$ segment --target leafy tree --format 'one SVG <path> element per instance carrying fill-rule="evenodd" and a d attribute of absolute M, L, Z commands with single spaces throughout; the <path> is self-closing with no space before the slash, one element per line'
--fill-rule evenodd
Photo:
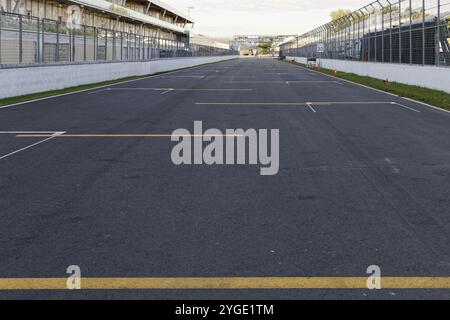
<path fill-rule="evenodd" d="M 351 10 L 347 9 L 338 9 L 336 10 L 331 12 L 330 15 L 330 16 L 332 20 L 333 21 L 337 20 L 347 15 L 351 14 Z"/>
<path fill-rule="evenodd" d="M 260 53 L 265 54 L 269 54 L 271 51 L 272 47 L 272 43 L 261 43 L 258 45 Z"/>

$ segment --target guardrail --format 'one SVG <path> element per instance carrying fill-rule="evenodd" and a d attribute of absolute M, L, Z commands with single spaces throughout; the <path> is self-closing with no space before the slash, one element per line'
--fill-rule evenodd
<path fill-rule="evenodd" d="M 374 62 L 396 63 L 425 65 L 450 66 L 450 0 L 379 0 L 372 3 L 343 17 L 312 30 L 281 46 L 281 56 L 293 56 L 311 58 L 319 58 Z"/>
<path fill-rule="evenodd" d="M 115 61 L 142 61 L 169 58 L 238 55 L 235 51 L 187 43 L 175 40 L 119 31 L 84 25 L 68 26 L 64 22 L 10 13 L 0 12 L 0 68 L 30 65 Z"/>

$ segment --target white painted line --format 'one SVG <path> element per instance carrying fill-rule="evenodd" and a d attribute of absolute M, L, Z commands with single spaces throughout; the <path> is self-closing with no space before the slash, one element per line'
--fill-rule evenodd
<path fill-rule="evenodd" d="M 88 95 L 94 94 L 102 92 L 109 91 L 112 89 L 110 88 L 104 88 L 106 89 L 102 89 L 97 91 L 89 92 Z"/>
<path fill-rule="evenodd" d="M 364 105 L 377 104 L 391 104 L 394 102 L 358 102 L 352 101 L 354 102 L 311 102 L 312 104 L 317 105 L 347 105 L 351 104 L 352 105 L 356 104 L 356 105 L 360 104 Z"/>
<path fill-rule="evenodd" d="M 354 105 L 363 104 L 361 105 L 376 104 L 393 104 L 393 102 L 196 102 L 196 105 L 278 105 L 287 106 L 285 105 L 292 106 L 305 105 L 309 104 L 321 106 L 332 105 L 346 105 L 350 104 Z"/>
<path fill-rule="evenodd" d="M 302 66 L 295 65 L 298 66 L 296 67 L 302 68 L 311 72 L 311 73 L 315 73 L 329 77 L 335 79 L 346 82 L 363 87 L 369 89 L 383 93 L 389 95 L 397 97 L 400 97 L 397 95 L 392 93 L 377 89 L 361 84 L 337 77 L 319 72 L 314 70 L 311 70 Z"/>
<path fill-rule="evenodd" d="M 306 104 L 314 113 L 318 112 L 313 108 L 311 103 L 306 103 Z"/>
<path fill-rule="evenodd" d="M 280 84 L 299 83 L 338 83 L 340 82 L 334 81 L 326 81 L 300 80 L 285 80 L 281 81 L 277 80 L 278 81 L 225 81 L 225 83 L 276 83 Z"/>
<path fill-rule="evenodd" d="M 60 131 L 0 131 L 0 134 L 15 134 L 13 135 L 22 134 L 63 134 L 66 132 Z"/>
<path fill-rule="evenodd" d="M 396 105 L 410 110 L 415 112 L 419 113 L 422 112 L 418 110 L 407 106 L 403 105 L 399 103 L 393 102 L 391 102 L 392 105 Z"/>
<path fill-rule="evenodd" d="M 437 110 L 440 111 L 450 114 L 450 110 L 443 109 L 426 103 L 413 99 L 405 97 L 400 97 L 403 99 L 416 103 L 432 108 Z"/>
<path fill-rule="evenodd" d="M 6 158 L 16 154 L 20 152 L 24 151 L 33 147 L 39 145 L 56 137 L 64 134 L 66 132 L 50 132 L 54 134 L 52 136 L 25 147 L 12 152 L 3 156 L 0 156 L 0 160 L 2 160 Z M 12 132 L 12 131 L 8 133 L 15 134 L 24 134 L 22 133 Z M 40 134 L 37 132 L 33 132 L 35 133 L 30 133 L 33 134 Z"/>
<path fill-rule="evenodd" d="M 125 88 L 111 88 L 110 91 L 135 91 L 133 90 L 140 91 L 160 91 L 175 90 L 172 88 L 137 88 L 138 87 L 129 88 L 123 87 Z"/>
<path fill-rule="evenodd" d="M 229 75 L 225 76 L 217 77 L 218 78 L 239 78 L 237 79 L 242 78 L 259 78 L 262 76 L 260 75 L 247 75 L 243 76 L 239 75 Z"/>
<path fill-rule="evenodd" d="M 195 78 L 202 79 L 206 77 L 204 76 L 162 76 L 159 78 Z"/>
<path fill-rule="evenodd" d="M 316 71 L 307 69 L 307 68 L 301 66 L 297 66 L 297 67 L 305 69 L 311 72 L 315 73 L 329 77 L 343 81 L 359 86 L 376 91 L 382 93 L 392 96 L 407 100 L 408 101 L 416 103 L 441 111 L 448 113 L 450 113 L 450 111 L 422 102 L 410 98 L 399 96 L 399 95 L 388 92 L 378 89 L 374 88 L 361 84 L 348 80 L 339 78 L 331 75 L 326 74 Z"/>
<path fill-rule="evenodd" d="M 384 104 L 397 105 L 404 108 L 408 109 L 415 112 L 419 113 L 422 112 L 418 110 L 401 104 L 396 102 L 312 102 L 312 104 L 317 105 L 323 106 L 330 105 L 357 105 L 362 104 L 360 105 L 380 104 Z"/>
<path fill-rule="evenodd" d="M 161 95 L 164 95 L 171 92 L 172 90 L 173 92 L 173 89 L 169 89 L 161 93 Z"/>
<path fill-rule="evenodd" d="M 218 73 L 223 71 L 220 70 L 196 70 L 193 72 L 211 72 Z"/>
<path fill-rule="evenodd" d="M 253 91 L 253 89 L 233 89 L 211 88 L 212 89 L 205 88 L 109 88 L 111 89 L 107 89 L 107 91 L 208 91 L 206 92 L 212 91 L 225 92 L 246 91 Z"/>
<path fill-rule="evenodd" d="M 229 102 L 224 103 L 212 102 L 197 102 L 194 104 L 199 105 L 227 105 L 231 106 L 236 105 L 240 105 L 259 106 L 304 106 L 307 104 L 303 102 L 301 103 L 277 103 L 257 102 L 255 103 L 241 102 L 227 103 Z"/>

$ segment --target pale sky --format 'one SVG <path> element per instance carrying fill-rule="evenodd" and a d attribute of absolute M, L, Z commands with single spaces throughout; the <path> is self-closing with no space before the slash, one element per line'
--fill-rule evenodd
<path fill-rule="evenodd" d="M 191 15 L 196 21 L 193 32 L 216 37 L 228 37 L 238 34 L 300 34 L 329 21 L 329 13 L 338 8 L 358 9 L 372 1 L 370 0 L 163 0 L 182 12 L 187 12 L 187 7 L 192 6 Z"/>

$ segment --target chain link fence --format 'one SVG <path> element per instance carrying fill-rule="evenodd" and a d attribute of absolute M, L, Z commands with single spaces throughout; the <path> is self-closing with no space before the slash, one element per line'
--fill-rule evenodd
<path fill-rule="evenodd" d="M 141 61 L 157 59 L 185 57 L 214 56 L 237 55 L 236 51 L 187 43 L 182 41 L 148 36 L 83 25 L 78 25 L 69 29 L 64 22 L 4 12 L 0 12 L 0 68 L 28 65 L 94 62 L 111 61 Z"/>
<path fill-rule="evenodd" d="M 450 0 L 400 0 L 394 1 L 380 0 L 372 3 L 339 19 L 326 24 L 298 37 L 294 40 L 282 45 L 280 49 L 282 56 L 290 56 L 376 62 L 445 66 L 450 66 Z"/>

